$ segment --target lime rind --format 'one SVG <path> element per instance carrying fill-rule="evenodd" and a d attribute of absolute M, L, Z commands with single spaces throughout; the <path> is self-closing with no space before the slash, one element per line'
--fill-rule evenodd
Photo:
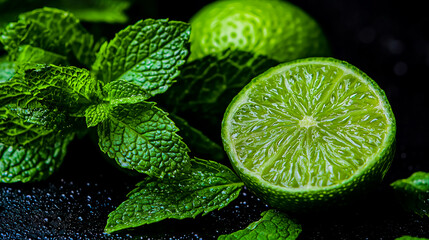
<path fill-rule="evenodd" d="M 235 169 L 247 184 L 249 188 L 263 196 L 269 202 L 276 202 L 280 199 L 293 199 L 296 203 L 307 202 L 311 202 L 315 199 L 319 201 L 328 201 L 341 195 L 354 191 L 358 188 L 364 188 L 372 182 L 377 182 L 381 181 L 389 167 L 393 156 L 396 131 L 396 124 L 394 116 L 385 94 L 376 83 L 364 73 L 355 67 L 346 62 L 330 58 L 307 58 L 287 63 L 274 67 L 252 80 L 233 100 L 227 110 L 223 119 L 222 136 L 225 149 Z M 231 112 L 236 111 L 237 107 L 249 101 L 249 95 L 252 89 L 258 84 L 266 84 L 262 82 L 268 78 L 287 69 L 303 65 L 309 66 L 313 64 L 324 64 L 327 66 L 332 66 L 341 70 L 345 73 L 356 77 L 376 95 L 380 112 L 384 115 L 386 119 L 385 134 L 381 143 L 376 147 L 377 151 L 372 154 L 349 176 L 336 183 L 326 186 L 310 186 L 312 185 L 293 187 L 283 186 L 272 183 L 263 178 L 257 173 L 246 168 L 238 158 L 235 146 L 232 146 L 230 135 L 231 125 L 233 115 Z M 314 126 L 314 120 L 309 117 L 299 123 L 301 128 Z M 290 201 L 284 201 L 288 203 L 286 208 L 291 208 Z M 275 193 L 267 195 L 266 191 Z"/>
<path fill-rule="evenodd" d="M 313 18 L 300 8 L 286 1 L 278 0 L 263 1 L 257 0 L 218 0 L 206 6 L 196 13 L 190 20 L 192 28 L 191 39 L 191 52 L 190 59 L 197 59 L 213 53 L 220 52 L 226 49 L 235 49 L 252 52 L 256 54 L 264 55 L 281 62 L 288 61 L 300 58 L 314 56 L 330 56 L 330 47 L 326 38 L 320 26 Z"/>

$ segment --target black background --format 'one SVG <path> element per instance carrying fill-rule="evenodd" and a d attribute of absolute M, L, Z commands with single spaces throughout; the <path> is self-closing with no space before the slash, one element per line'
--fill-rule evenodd
<path fill-rule="evenodd" d="M 397 147 L 393 165 L 381 185 L 373 192 L 345 208 L 335 209 L 328 214 L 316 214 L 308 216 L 295 216 L 302 225 L 303 231 L 298 239 L 392 239 L 405 235 L 409 235 L 429 238 L 429 219 L 403 211 L 395 199 L 389 184 L 399 178 L 406 178 L 416 171 L 429 171 L 428 153 L 428 105 L 427 86 L 429 67 L 429 15 L 424 1 L 410 0 L 406 1 L 336 0 L 290 0 L 317 20 L 322 27 L 332 47 L 333 57 L 347 61 L 356 66 L 373 78 L 387 94 L 397 121 Z M 128 176 L 107 163 L 95 145 L 88 137 L 71 144 L 68 154 L 60 170 L 45 182 L 26 184 L 0 184 L 0 239 L 193 239 L 214 239 L 221 234 L 232 232 L 245 227 L 251 222 L 257 220 L 261 212 L 270 208 L 246 190 L 230 205 L 225 208 L 194 219 L 182 220 L 168 220 L 129 231 L 108 235 L 102 233 L 108 214 L 124 200 L 126 195 L 141 178 Z M 147 17 L 187 21 L 200 8 L 211 1 L 194 0 L 190 1 L 142 1 L 133 5 L 128 12 L 131 23 Z M 101 25 L 86 25 L 91 32 L 112 36 L 124 26 Z"/>

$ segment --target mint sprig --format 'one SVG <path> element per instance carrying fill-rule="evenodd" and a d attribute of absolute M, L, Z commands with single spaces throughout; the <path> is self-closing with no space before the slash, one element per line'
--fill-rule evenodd
<path fill-rule="evenodd" d="M 128 199 L 121 204 L 116 210 L 109 214 L 109 218 L 105 230 L 108 233 L 128 228 L 132 228 L 160 221 L 166 219 L 175 219 L 194 218 L 200 214 L 206 214 L 211 211 L 223 208 L 236 198 L 239 194 L 242 188 L 243 184 L 237 176 L 228 168 L 216 162 L 197 159 L 192 160 L 192 167 L 189 174 L 182 174 L 173 179 L 169 178 L 160 179 L 154 178 L 147 179 L 137 184 L 137 188 L 132 191 L 127 195 Z"/>
<path fill-rule="evenodd" d="M 44 8 L 21 14 L 18 21 L 8 25 L 1 34 L 1 40 L 8 54 L 9 62 L 2 60 L 1 67 L 9 70 L 13 64 L 15 70 L 4 73 L 0 85 L 0 142 L 9 147 L 20 149 L 47 136 L 59 134 L 64 135 L 83 131 L 85 127 L 97 127 L 100 138 L 99 143 L 101 150 L 116 160 L 120 166 L 156 177 L 173 176 L 177 173 L 188 169 L 190 165 L 189 150 L 177 133 L 178 129 L 168 117 L 166 113 L 147 100 L 156 94 L 164 92 L 175 80 L 179 73 L 179 67 L 183 64 L 188 53 L 189 24 L 175 21 L 149 19 L 140 21 L 122 30 L 110 41 L 105 43 L 96 56 L 94 45 L 94 37 L 83 28 L 79 21 L 73 14 L 55 8 Z M 71 64 L 76 63 L 78 66 L 57 66 L 58 60 L 54 55 L 64 59 L 63 63 Z M 44 53 L 37 58 L 26 55 L 35 51 Z M 87 66 L 88 70 L 80 67 Z M 2 160 L 7 160 L 5 155 Z"/>
<path fill-rule="evenodd" d="M 192 218 L 226 206 L 237 197 L 243 185 L 239 178 L 227 167 L 215 162 L 189 157 L 190 150 L 179 134 L 179 129 L 164 110 L 156 106 L 153 96 L 164 93 L 176 82 L 189 51 L 190 25 L 184 22 L 152 19 L 141 20 L 117 33 L 115 37 L 98 48 L 93 36 L 87 32 L 73 14 L 55 8 L 44 8 L 21 14 L 18 21 L 7 25 L 1 32 L 0 40 L 8 54 L 8 61 L 1 59 L 0 64 L 2 71 L 0 78 L 0 158 L 1 182 L 27 182 L 44 180 L 60 167 L 66 153 L 67 147 L 77 134 L 84 134 L 88 128 L 95 128 L 98 134 L 99 148 L 123 168 L 149 175 L 128 195 L 128 199 L 109 215 L 106 233 L 160 221 L 169 218 Z M 221 151 L 220 147 L 188 125 L 184 119 L 177 118 L 183 127 L 194 134 L 189 140 L 209 145 L 201 149 Z"/>

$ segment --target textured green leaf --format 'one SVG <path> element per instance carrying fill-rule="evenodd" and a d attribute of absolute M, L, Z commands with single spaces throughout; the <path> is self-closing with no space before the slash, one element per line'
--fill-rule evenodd
<path fill-rule="evenodd" d="M 105 85 L 104 90 L 111 104 L 115 105 L 127 103 L 136 103 L 141 102 L 150 98 L 150 94 L 139 85 L 135 83 L 120 79 L 121 80 L 116 80 Z"/>
<path fill-rule="evenodd" d="M 14 74 L 14 77 L 13 77 L 7 81 L 0 83 L 0 106 L 4 106 L 11 103 L 18 104 L 21 102 L 25 103 L 30 102 L 31 102 L 33 98 L 32 98 L 30 90 L 27 84 L 23 81 L 21 81 L 17 78 L 15 78 L 17 74 Z"/>
<path fill-rule="evenodd" d="M 161 99 L 169 110 L 182 116 L 180 113 L 187 112 L 196 113 L 205 120 L 218 124 L 231 100 L 249 81 L 269 68 L 279 63 L 262 55 L 255 55 L 249 52 L 239 51 L 231 51 L 227 50 L 220 54 L 212 55 L 190 62 L 186 63 L 181 70 L 181 74 L 177 82 L 168 90 L 168 94 L 162 94 Z M 196 120 L 201 122 L 201 119 Z"/>
<path fill-rule="evenodd" d="M 101 88 L 98 81 L 93 78 L 88 70 L 74 67 L 60 67 L 52 65 L 38 65 L 32 66 L 22 69 L 15 74 L 14 78 L 9 82 L 0 84 L 0 104 L 4 104 L 16 103 L 21 106 L 27 105 L 18 103 L 29 102 L 36 100 L 45 104 L 51 105 L 76 115 L 81 111 L 101 98 Z"/>
<path fill-rule="evenodd" d="M 89 71 L 72 67 L 59 67 L 51 65 L 40 65 L 36 67 L 23 68 L 18 71 L 11 80 L 0 83 L 0 138 L 2 143 L 13 146 L 27 144 L 52 133 L 60 131 L 68 131 L 80 125 L 80 121 L 76 118 L 89 106 L 97 99 L 96 93 L 101 91 L 98 86 L 96 81 L 91 78 Z"/>
<path fill-rule="evenodd" d="M 237 176 L 228 168 L 218 163 L 199 159 L 192 160 L 192 170 L 188 173 L 176 178 L 167 178 L 161 179 L 149 178 L 137 184 L 137 188 L 132 191 L 127 195 L 128 199 L 121 204 L 116 210 L 111 213 L 110 212 L 105 231 L 109 233 L 128 228 L 132 228 L 156 222 L 170 218 L 178 219 L 193 218 L 200 214 L 204 214 L 225 207 L 238 196 L 243 184 Z"/>
<path fill-rule="evenodd" d="M 189 24 L 175 21 L 146 19 L 128 27 L 116 34 L 116 37 L 108 43 L 102 45 L 93 68 L 96 74 L 106 83 L 121 79 L 128 81 L 140 86 L 148 92 L 151 96 L 165 92 L 179 74 L 179 67 L 184 64 L 184 60 L 188 53 L 188 43 L 190 32 Z"/>
<path fill-rule="evenodd" d="M 68 144 L 73 138 L 74 134 L 62 136 L 58 134 L 51 134 L 37 140 L 25 146 L 10 146 L 0 143 L 0 182 L 6 183 L 19 182 L 31 182 L 44 180 L 56 171 L 60 166 L 65 156 Z"/>
<path fill-rule="evenodd" d="M 213 141 L 205 135 L 199 130 L 189 125 L 189 123 L 184 119 L 174 114 L 171 114 L 170 117 L 175 123 L 180 130 L 180 134 L 183 138 L 186 143 L 192 150 L 193 155 L 201 157 L 210 158 L 217 161 L 221 160 L 225 157 L 223 148 L 218 144 Z"/>
<path fill-rule="evenodd" d="M 423 172 L 416 172 L 406 179 L 397 180 L 391 184 L 399 200 L 405 209 L 409 211 L 413 212 L 423 217 L 429 217 L 429 173 Z"/>
<path fill-rule="evenodd" d="M 0 58 L 0 83 L 2 83 L 8 81 L 12 78 L 15 73 L 15 64 L 12 62 L 7 61 L 3 58 Z"/>
<path fill-rule="evenodd" d="M 281 239 L 288 240 L 292 240 L 296 239 L 302 230 L 301 226 L 295 221 L 291 219 L 285 214 L 277 210 L 272 209 L 264 212 L 260 215 L 263 217 L 259 220 L 250 224 L 246 229 L 240 230 L 231 234 L 227 235 L 223 235 L 219 236 L 218 240 L 234 240 L 239 239 L 244 240 L 248 239 L 251 240 L 255 239 L 276 240 Z"/>
<path fill-rule="evenodd" d="M 4 49 L 9 52 L 9 56 L 13 61 L 18 60 L 28 62 L 39 59 L 39 57 L 33 59 L 32 55 L 27 54 L 36 51 L 40 54 L 50 55 L 51 57 L 56 56 L 70 60 L 76 59 L 81 63 L 87 66 L 91 66 L 95 59 L 95 44 L 93 36 L 86 31 L 74 15 L 65 11 L 47 7 L 20 14 L 18 22 L 13 22 L 7 25 L 1 35 L 0 40 L 4 46 Z M 33 49 L 25 51 L 25 46 L 31 46 Z M 55 58 L 55 63 L 60 60 Z M 45 51 L 50 53 L 43 53 Z"/>
<path fill-rule="evenodd" d="M 21 107 L 14 104 L 5 105 L 0 107 L 0 142 L 4 144 L 12 146 L 19 145 L 25 145 L 44 137 L 50 135 L 59 129 L 58 125 L 66 122 L 65 117 L 62 112 L 55 110 L 51 110 L 44 107 L 39 102 L 33 102 L 25 107 Z"/>
<path fill-rule="evenodd" d="M 104 121 L 108 119 L 109 114 L 110 110 L 110 104 L 106 103 L 102 103 L 100 104 L 92 105 L 86 109 L 85 114 L 86 121 L 87 125 L 88 128 L 93 127 Z"/>
<path fill-rule="evenodd" d="M 63 65 L 67 65 L 67 59 L 65 56 L 57 54 L 53 52 L 47 51 L 37 47 L 34 47 L 30 45 L 23 45 L 18 47 L 18 52 L 17 56 L 18 56 L 15 60 L 16 62 L 31 63 L 43 63 L 48 64 Z"/>
<path fill-rule="evenodd" d="M 0 61 L 0 66 L 3 70 L 3 72 L 0 83 L 0 135 L 1 143 L 12 146 L 17 145 L 23 145 L 36 140 L 44 136 L 52 133 L 52 129 L 48 128 L 48 124 L 51 127 L 54 122 L 50 123 L 50 119 L 53 115 L 46 116 L 47 111 L 43 106 L 30 96 L 25 93 L 26 85 L 18 81 L 12 81 L 12 78 L 15 74 L 14 64 L 10 62 Z M 54 113 L 57 117 L 61 117 L 61 114 Z"/>
<path fill-rule="evenodd" d="M 166 175 L 175 175 L 179 172 L 189 167 L 190 161 L 188 154 L 189 150 L 181 138 L 177 133 L 178 129 L 162 110 L 154 106 L 154 103 L 141 102 L 133 104 L 122 104 L 112 107 L 107 120 L 98 125 L 99 145 L 102 151 L 108 154 L 108 156 L 115 159 L 120 166 L 156 177 L 163 177 Z"/>
<path fill-rule="evenodd" d="M 109 114 L 112 107 L 123 104 L 133 104 L 142 102 L 151 97 L 144 89 L 132 82 L 127 81 L 123 80 L 116 80 L 111 82 L 104 86 L 104 96 L 108 96 L 104 100 L 105 102 L 91 106 L 86 110 L 85 115 L 87 122 L 87 126 L 91 127 L 95 126 L 104 121 L 108 119 Z"/>

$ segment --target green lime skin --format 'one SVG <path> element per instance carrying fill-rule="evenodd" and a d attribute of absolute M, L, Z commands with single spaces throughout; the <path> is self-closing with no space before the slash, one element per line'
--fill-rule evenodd
<path fill-rule="evenodd" d="M 321 209 L 328 206 L 344 205 L 372 189 L 380 183 L 391 165 L 395 150 L 396 121 L 385 93 L 371 78 L 357 68 L 346 62 L 331 58 L 307 58 L 284 63 L 270 69 L 255 78 L 232 100 L 225 113 L 222 123 L 222 142 L 233 167 L 249 189 L 266 202 L 273 207 L 291 212 L 307 212 Z"/>
<path fill-rule="evenodd" d="M 204 7 L 193 16 L 190 21 L 192 30 L 190 39 L 191 43 L 191 54 L 189 59 L 192 60 L 203 57 L 210 54 L 217 53 L 229 48 L 252 52 L 256 54 L 264 55 L 281 62 L 307 57 L 330 56 L 330 48 L 327 40 L 318 23 L 304 11 L 298 7 L 288 2 L 280 0 L 271 0 L 267 1 L 255 0 L 218 0 Z"/>

